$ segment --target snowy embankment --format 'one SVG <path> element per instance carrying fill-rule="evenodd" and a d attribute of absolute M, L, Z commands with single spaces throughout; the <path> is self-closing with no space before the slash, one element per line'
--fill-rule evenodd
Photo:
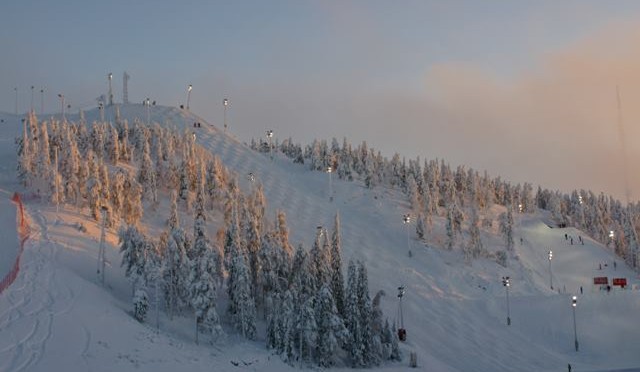
<path fill-rule="evenodd" d="M 416 352 L 421 369 L 431 371 L 565 371 L 570 362 L 576 371 L 615 370 L 640 366 L 640 324 L 637 313 L 640 308 L 640 293 L 636 290 L 600 291 L 591 284 L 593 276 L 627 277 L 631 287 L 639 285 L 637 275 L 618 260 L 615 271 L 611 265 L 615 258 L 610 251 L 574 229 L 552 229 L 542 222 L 549 219 L 543 212 L 517 216 L 516 249 L 506 269 L 485 258 L 466 265 L 458 248 L 451 253 L 440 248 L 445 237 L 442 221 L 436 220 L 426 243 L 416 240 L 412 229 L 409 242 L 401 217 L 409 208 L 405 197 L 396 191 L 383 188 L 368 190 L 359 183 L 332 179 L 333 201 L 329 201 L 329 176 L 292 163 L 277 153 L 272 161 L 268 155 L 256 153 L 219 129 L 184 111 L 163 107 L 151 107 L 151 120 L 196 132 L 197 141 L 222 159 L 224 164 L 236 173 L 244 191 L 253 187 L 246 175 L 250 173 L 263 185 L 269 208 L 268 217 L 272 220 L 276 209 L 285 210 L 293 244 L 311 245 L 318 225 L 330 227 L 336 212 L 341 213 L 344 263 L 352 258 L 364 260 L 369 268 L 369 283 L 372 294 L 381 289 L 387 293 L 382 306 L 390 321 L 399 321 L 396 288 L 402 284 L 408 288 L 402 303 L 408 339 L 402 346 L 404 362 L 382 366 L 383 370 L 407 370 L 409 352 Z M 169 320 L 160 312 L 160 332 L 155 331 L 155 313 L 153 307 L 147 324 L 137 323 L 131 315 L 131 287 L 122 270 L 114 231 L 107 234 L 107 287 L 100 286 L 95 278 L 100 227 L 74 208 L 63 207 L 58 215 L 53 207 L 34 200 L 26 205 L 33 231 L 23 254 L 23 269 L 15 284 L 0 297 L 0 370 L 18 371 L 73 370 L 109 371 L 240 370 L 278 371 L 291 369 L 266 350 L 262 339 L 251 343 L 233 335 L 215 346 L 193 343 L 191 319 Z M 19 189 L 9 174 L 16 164 L 7 153 L 0 164 L 0 186 L 12 192 Z M 122 117 L 146 119 L 146 111 L 140 104 L 122 108 Z M 570 296 L 579 294 L 576 321 L 580 352 L 574 350 L 573 316 Z M 510 276 L 510 326 L 506 325 L 507 307 L 501 276 Z M 483 234 L 484 245 L 492 247 L 503 245 L 499 235 Z M 565 240 L 564 234 L 585 238 L 583 246 Z M 13 214 L 12 225 L 0 229 L 15 234 L 15 207 L 8 203 Z M 89 122 L 97 117 L 96 111 L 87 113 Z M 191 128 L 194 121 L 202 122 L 202 128 Z M 549 272 L 548 251 L 554 252 Z M 256 137 L 264 131 L 258 127 Z"/>

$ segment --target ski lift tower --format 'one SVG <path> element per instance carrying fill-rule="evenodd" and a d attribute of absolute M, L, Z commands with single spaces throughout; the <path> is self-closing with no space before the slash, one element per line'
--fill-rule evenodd
<path fill-rule="evenodd" d="M 123 104 L 129 104 L 128 93 L 128 80 L 130 79 L 130 75 L 125 71 L 123 74 Z"/>
<path fill-rule="evenodd" d="M 399 327 L 397 331 L 398 333 L 398 337 L 400 341 L 406 341 L 406 330 L 404 327 L 403 315 L 402 304 L 402 299 L 404 295 L 405 291 L 405 287 L 401 285 L 398 289 L 399 307 L 398 306 L 399 320 Z"/>

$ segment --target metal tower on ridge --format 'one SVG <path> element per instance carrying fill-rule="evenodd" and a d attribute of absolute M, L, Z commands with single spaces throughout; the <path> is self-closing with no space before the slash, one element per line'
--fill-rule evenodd
<path fill-rule="evenodd" d="M 128 95 L 128 80 L 130 79 L 130 75 L 128 75 L 126 71 L 123 74 L 123 103 L 125 104 L 129 104 Z"/>

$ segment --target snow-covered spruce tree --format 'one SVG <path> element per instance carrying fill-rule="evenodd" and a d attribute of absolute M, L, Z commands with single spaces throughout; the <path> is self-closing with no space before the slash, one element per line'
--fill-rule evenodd
<path fill-rule="evenodd" d="M 446 232 L 447 238 L 446 242 L 446 246 L 448 250 L 452 250 L 455 244 L 456 240 L 456 232 L 454 227 L 455 221 L 454 223 L 455 216 L 454 207 L 453 203 L 447 207 Z"/>
<path fill-rule="evenodd" d="M 299 356 L 299 348 L 296 348 L 296 335 L 295 322 L 296 319 L 294 306 L 297 296 L 289 290 L 286 290 L 282 298 L 277 304 L 277 311 L 275 311 L 270 323 L 273 330 L 273 347 L 281 356 L 284 361 L 292 364 Z"/>
<path fill-rule="evenodd" d="M 300 244 L 297 249 L 293 258 L 291 274 L 292 275 L 291 284 L 296 290 L 296 292 L 299 298 L 305 298 L 314 294 L 316 290 L 316 286 L 314 273 L 312 271 L 313 264 L 310 256 L 304 248 L 302 244 Z"/>
<path fill-rule="evenodd" d="M 125 194 L 124 187 L 126 178 L 126 174 L 122 169 L 118 169 L 115 173 L 111 175 L 112 178 L 110 194 L 111 195 L 110 200 L 111 198 L 112 211 L 116 220 L 119 220 L 123 212 L 125 199 L 124 198 Z"/>
<path fill-rule="evenodd" d="M 471 204 L 471 219 L 469 225 L 469 236 L 468 241 L 464 248 L 464 252 L 465 262 L 469 263 L 471 260 L 479 257 L 483 251 L 483 247 L 480 235 L 480 220 L 479 215 L 477 209 L 476 203 L 475 202 Z"/>
<path fill-rule="evenodd" d="M 339 349 L 348 342 L 349 336 L 348 332 L 334 302 L 333 295 L 328 285 L 324 284 L 317 296 L 315 314 L 316 314 L 317 334 L 316 360 L 321 367 L 330 367 L 335 364 L 337 355 L 336 354 Z"/>
<path fill-rule="evenodd" d="M 500 230 L 503 235 L 505 240 L 505 244 L 507 251 L 513 251 L 514 247 L 514 243 L 513 230 L 514 223 L 512 207 L 509 205 L 507 208 L 507 212 L 502 213 L 500 216 Z"/>
<path fill-rule="evenodd" d="M 107 145 L 107 157 L 109 161 L 112 165 L 117 165 L 120 159 L 120 143 L 117 130 L 113 125 L 109 125 L 109 129 Z"/>
<path fill-rule="evenodd" d="M 134 315 L 135 319 L 140 322 L 144 322 L 148 311 L 149 303 L 147 292 L 146 290 L 146 286 L 142 286 L 144 287 L 137 288 L 134 293 L 133 299 Z"/>
<path fill-rule="evenodd" d="M 628 207 L 622 218 L 624 219 L 624 237 L 626 238 L 627 246 L 628 247 L 624 255 L 620 255 L 631 268 L 636 268 L 638 264 L 638 254 L 639 244 L 638 239 L 637 232 L 634 221 L 633 213 L 629 207 Z"/>
<path fill-rule="evenodd" d="M 381 300 L 385 293 L 385 292 L 381 290 L 376 293 L 371 305 L 371 333 L 372 337 L 371 342 L 372 349 L 371 356 L 371 363 L 374 365 L 379 365 L 382 361 L 387 359 L 384 356 L 385 347 L 383 344 L 383 312 L 381 306 Z"/>
<path fill-rule="evenodd" d="M 188 282 L 190 297 L 190 302 L 194 311 L 196 326 L 196 344 L 198 341 L 198 335 L 200 327 L 204 323 L 204 328 L 210 331 L 216 338 L 222 331 L 218 315 L 216 310 L 218 269 L 220 257 L 218 251 L 212 245 L 206 235 L 206 218 L 204 208 L 204 188 L 199 186 L 197 195 L 195 208 L 196 214 L 194 222 L 194 235 L 193 239 L 194 243 L 191 251 L 190 268 Z"/>
<path fill-rule="evenodd" d="M 391 337 L 391 355 L 390 360 L 401 361 L 402 357 L 398 342 L 397 331 L 395 324 L 394 324 L 392 328 Z"/>
<path fill-rule="evenodd" d="M 330 257 L 331 263 L 330 267 L 331 271 L 331 292 L 339 315 L 344 318 L 345 314 L 345 301 L 344 278 L 342 270 L 342 256 L 341 235 L 340 220 L 339 213 L 336 213 L 334 221 L 334 228 L 332 234 Z"/>
<path fill-rule="evenodd" d="M 17 174 L 18 179 L 22 185 L 26 187 L 31 186 L 34 176 L 33 166 L 35 153 L 33 147 L 32 138 L 29 137 L 27 129 L 27 121 L 23 121 L 23 133 L 21 138 L 16 138 L 17 152 L 18 157 Z"/>
<path fill-rule="evenodd" d="M 90 213 L 91 216 L 94 220 L 99 221 L 101 216 L 100 210 L 102 203 L 102 186 L 100 182 L 98 177 L 92 176 L 87 182 L 88 197 L 88 201 Z"/>
<path fill-rule="evenodd" d="M 257 211 L 253 207 L 253 203 L 249 202 L 250 203 L 242 203 L 242 220 L 241 224 L 243 228 L 243 232 L 245 245 L 252 292 L 252 297 L 257 298 L 258 294 L 258 278 L 261 265 L 259 254 L 258 255 L 261 245 L 261 233 L 258 220 Z"/>
<path fill-rule="evenodd" d="M 164 295 L 170 317 L 177 311 L 183 309 L 189 302 L 187 295 L 189 294 L 187 281 L 189 273 L 190 266 L 187 253 L 190 249 L 190 242 L 187 237 L 185 231 L 180 227 L 176 212 L 176 219 L 169 224 L 168 228 L 161 238 L 162 249 L 164 253 L 163 257 Z"/>
<path fill-rule="evenodd" d="M 142 193 L 141 186 L 136 181 L 132 175 L 128 173 L 125 179 L 124 187 L 123 187 L 125 194 L 123 199 L 124 201 L 123 205 L 122 216 L 127 224 L 138 224 L 143 215 L 143 209 L 141 197 Z"/>
<path fill-rule="evenodd" d="M 295 324 L 295 332 L 298 339 L 299 357 L 301 361 L 316 361 L 315 356 L 318 339 L 318 326 L 315 314 L 315 296 L 311 295 L 307 297 L 303 297 L 298 300 L 300 305 L 298 308 Z"/>
<path fill-rule="evenodd" d="M 364 347 L 362 338 L 362 323 L 359 304 L 358 291 L 358 274 L 356 265 L 351 259 L 348 264 L 347 279 L 347 284 L 345 310 L 345 325 L 350 334 L 350 339 L 346 346 L 346 350 L 349 354 L 352 367 L 360 367 L 365 366 L 365 361 L 363 357 L 363 351 Z"/>
<path fill-rule="evenodd" d="M 138 171 L 137 179 L 143 190 L 143 198 L 155 203 L 157 200 L 157 188 L 158 190 L 156 175 L 156 170 L 151 158 L 149 142 L 145 140 L 144 142 L 140 165 Z"/>
<path fill-rule="evenodd" d="M 323 284 L 330 282 L 331 273 L 330 272 L 330 249 L 328 245 L 326 230 L 318 227 L 313 247 L 310 252 L 310 267 L 313 278 L 313 289 L 316 290 L 320 288 Z"/>
<path fill-rule="evenodd" d="M 274 301 L 283 293 L 287 286 L 286 277 L 280 278 L 277 272 L 277 252 L 278 247 L 277 236 L 273 231 L 265 234 L 261 240 L 261 246 L 258 255 L 261 265 L 260 271 L 258 273 L 258 283 L 256 301 L 263 304 L 264 312 L 264 316 L 269 322 L 269 318 L 273 313 Z"/>
<path fill-rule="evenodd" d="M 118 232 L 120 247 L 120 252 L 122 256 L 121 266 L 125 267 L 125 276 L 129 278 L 132 282 L 132 286 L 134 290 L 137 283 L 144 285 L 146 275 L 145 270 L 147 263 L 147 254 L 146 250 L 148 246 L 146 241 L 146 237 L 140 232 L 136 226 L 132 225 L 122 226 Z"/>
<path fill-rule="evenodd" d="M 254 339 L 256 335 L 256 314 L 255 301 L 251 294 L 250 281 L 249 274 L 244 255 L 237 247 L 233 246 L 230 254 L 231 258 L 227 287 L 229 299 L 229 306 L 227 312 L 229 315 L 233 327 L 241 333 L 243 337 L 250 339 Z"/>
<path fill-rule="evenodd" d="M 358 265 L 357 293 L 359 313 L 360 317 L 360 330 L 361 334 L 360 338 L 362 342 L 362 358 L 365 366 L 370 366 L 379 364 L 380 355 L 375 352 L 372 327 L 372 307 L 368 285 L 368 278 L 366 266 L 359 260 Z"/>
<path fill-rule="evenodd" d="M 422 213 L 419 213 L 417 218 L 416 227 L 416 233 L 419 239 L 424 240 L 425 236 L 425 225 L 424 218 Z"/>
<path fill-rule="evenodd" d="M 239 220 L 237 210 L 237 200 L 229 200 L 230 208 L 230 217 L 225 230 L 225 236 L 223 252 L 223 261 L 225 270 L 229 272 L 233 255 L 233 251 L 241 252 L 244 256 L 245 247 L 244 249 L 244 242 L 241 238 Z"/>

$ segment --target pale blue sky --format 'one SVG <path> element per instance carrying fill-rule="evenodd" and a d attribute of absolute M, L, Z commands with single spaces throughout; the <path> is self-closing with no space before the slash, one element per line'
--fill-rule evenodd
<path fill-rule="evenodd" d="M 30 109 L 30 86 L 45 87 L 45 112 L 58 111 L 57 93 L 64 92 L 74 111 L 96 107 L 94 98 L 107 91 L 106 73 L 114 72 L 115 101 L 122 101 L 122 71 L 130 73 L 130 101 L 140 102 L 147 96 L 169 106 L 186 102 L 186 85 L 193 84 L 191 110 L 219 125 L 222 115 L 222 97 L 231 99 L 229 117 L 231 132 L 246 142 L 263 134 L 265 129 L 273 129 L 281 138 L 290 136 L 303 143 L 315 138 L 347 137 L 355 143 L 365 140 L 388 155 L 395 150 L 409 157 L 443 157 L 455 164 L 464 164 L 518 181 L 532 181 L 550 187 L 583 187 L 620 194 L 620 187 L 600 180 L 611 177 L 603 170 L 595 180 L 585 178 L 561 179 L 568 171 L 522 172 L 522 165 L 532 157 L 516 141 L 530 141 L 534 133 L 523 138 L 512 135 L 512 148 L 497 153 L 493 141 L 512 118 L 498 114 L 506 93 L 501 90 L 496 99 L 464 114 L 464 120 L 450 113 L 466 110 L 477 98 L 494 97 L 496 85 L 520 92 L 523 84 L 527 86 L 525 97 L 531 94 L 531 81 L 543 75 L 545 83 L 565 72 L 555 70 L 555 57 L 573 53 L 586 43 L 591 57 L 599 55 L 599 46 L 591 46 L 592 38 L 602 45 L 611 44 L 607 31 L 619 24 L 629 26 L 640 20 L 640 1 L 304 1 L 79 1 L 20 0 L 0 6 L 0 111 L 14 112 L 14 86 L 19 88 L 19 112 Z M 565 156 L 581 160 L 584 148 L 593 146 L 589 140 Z M 548 126 L 556 117 L 550 114 L 539 118 Z M 579 174 L 588 173 L 587 161 L 575 169 Z M 522 127 L 539 125 L 537 121 L 523 120 Z M 540 138 L 540 146 L 556 147 Z M 615 152 L 609 144 L 602 153 Z M 547 158 L 532 163 L 547 164 Z"/>

